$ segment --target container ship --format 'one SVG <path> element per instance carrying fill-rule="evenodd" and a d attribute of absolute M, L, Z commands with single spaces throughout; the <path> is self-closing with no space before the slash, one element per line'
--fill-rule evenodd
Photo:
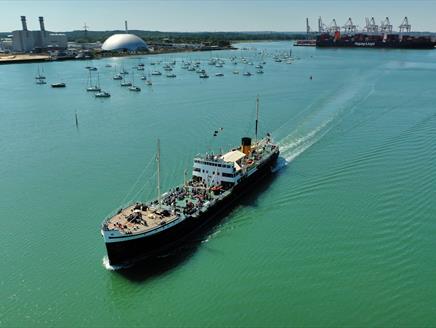
<path fill-rule="evenodd" d="M 399 27 L 399 32 L 394 32 L 393 27 L 388 17 L 378 25 L 375 22 L 373 17 L 370 19 L 366 18 L 365 28 L 360 32 L 356 26 L 350 17 L 342 28 L 337 25 L 335 18 L 329 26 L 323 24 L 320 17 L 318 23 L 319 33 L 316 39 L 316 47 L 324 48 L 328 47 L 361 48 L 384 48 L 407 49 L 434 49 L 435 43 L 430 34 L 411 32 L 411 26 L 406 16 Z"/>
<path fill-rule="evenodd" d="M 162 194 L 160 190 L 160 147 L 159 140 L 156 155 L 157 197 L 153 201 L 132 203 L 104 220 L 101 227 L 101 231 L 106 247 L 109 264 L 114 267 L 122 267 L 166 253 L 181 245 L 185 238 L 207 224 L 212 222 L 221 213 L 233 207 L 240 197 L 254 189 L 258 181 L 272 174 L 275 165 L 280 152 L 278 145 L 273 142 L 271 136 L 268 132 L 265 137 L 257 140 L 259 102 L 257 98 L 255 133 L 254 140 L 249 137 L 243 137 L 240 146 L 234 148 L 223 154 L 207 154 L 195 157 L 193 161 L 192 178 Z M 214 136 L 220 131 L 215 131 Z"/>

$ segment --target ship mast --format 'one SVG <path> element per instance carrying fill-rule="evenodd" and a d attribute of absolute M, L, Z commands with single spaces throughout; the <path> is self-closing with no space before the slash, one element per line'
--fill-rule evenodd
<path fill-rule="evenodd" d="M 158 206 L 160 209 L 161 205 L 161 201 L 160 182 L 160 141 L 158 137 L 157 142 L 157 153 L 156 157 L 157 165 L 157 188 Z"/>
<path fill-rule="evenodd" d="M 258 126 L 259 110 L 259 96 L 257 96 L 256 101 L 256 114 L 255 131 L 255 144 L 257 143 L 258 131 Z"/>

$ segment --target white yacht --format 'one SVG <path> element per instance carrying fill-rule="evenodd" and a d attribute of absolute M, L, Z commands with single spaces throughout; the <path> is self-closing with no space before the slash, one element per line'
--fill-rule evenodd
<path fill-rule="evenodd" d="M 93 85 L 91 73 L 91 69 L 89 72 L 88 86 L 86 90 L 86 91 L 91 92 L 100 92 L 101 90 L 99 80 L 99 74 L 97 80 L 97 84 Z"/>
<path fill-rule="evenodd" d="M 110 93 L 109 93 L 105 91 L 103 91 L 95 93 L 95 97 L 100 98 L 107 98 L 111 96 Z"/>

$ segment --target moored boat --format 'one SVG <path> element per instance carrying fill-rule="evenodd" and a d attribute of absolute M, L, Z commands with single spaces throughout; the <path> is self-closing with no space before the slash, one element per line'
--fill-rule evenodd
<path fill-rule="evenodd" d="M 98 98 L 107 98 L 111 96 L 110 93 L 109 93 L 105 91 L 103 91 L 95 93 L 95 97 Z"/>
<path fill-rule="evenodd" d="M 59 83 L 55 83 L 51 84 L 51 87 L 54 88 L 62 88 L 66 87 L 66 84 L 61 82 Z"/>

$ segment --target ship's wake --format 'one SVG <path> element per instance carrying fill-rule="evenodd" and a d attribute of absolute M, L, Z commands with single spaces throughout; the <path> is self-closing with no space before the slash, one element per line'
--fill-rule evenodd
<path fill-rule="evenodd" d="M 131 266 L 125 265 L 111 265 L 107 256 L 104 256 L 102 260 L 102 263 L 105 269 L 111 271 L 115 271 L 128 268 Z"/>
<path fill-rule="evenodd" d="M 281 153 L 281 157 L 278 161 L 276 166 L 273 170 L 278 170 L 291 162 L 325 136 L 331 128 L 331 118 L 308 133 L 304 135 L 295 135 L 293 134 L 286 137 L 279 141 L 279 145 Z"/>
<path fill-rule="evenodd" d="M 279 170 L 287 165 L 323 138 L 331 131 L 333 127 L 338 125 L 347 114 L 351 114 L 361 103 L 366 101 L 374 92 L 374 81 L 368 82 L 372 77 L 368 76 L 357 82 L 353 82 L 339 92 L 331 94 L 323 99 L 317 99 L 299 114 L 297 126 L 289 127 L 289 121 L 284 123 L 274 134 L 283 134 L 288 129 L 292 129 L 292 133 L 284 136 L 277 142 L 280 148 L 281 154 L 274 171 Z"/>

